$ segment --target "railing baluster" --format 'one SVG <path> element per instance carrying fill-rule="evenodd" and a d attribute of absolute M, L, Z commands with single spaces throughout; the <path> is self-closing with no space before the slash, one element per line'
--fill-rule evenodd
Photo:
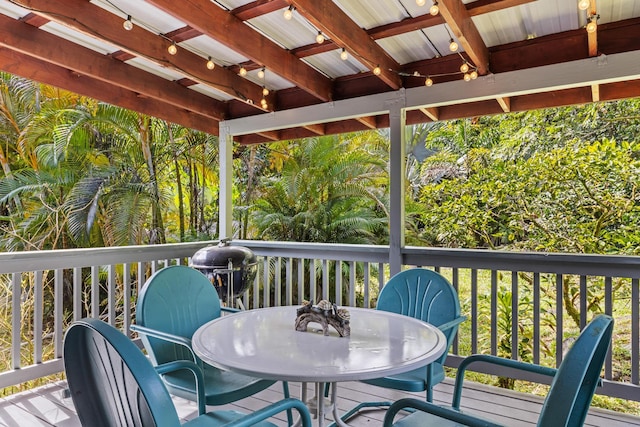
<path fill-rule="evenodd" d="M 540 363 L 540 293 L 540 274 L 536 272 L 533 275 L 533 363 L 538 364 Z"/>
<path fill-rule="evenodd" d="M 349 306 L 356 306 L 356 293 L 357 273 L 357 268 L 356 270 L 357 265 L 355 261 L 350 261 L 349 264 Z"/>
<path fill-rule="evenodd" d="M 514 271 L 512 274 L 512 279 L 511 294 L 512 298 L 511 303 L 511 311 L 512 309 L 511 318 L 511 341 L 512 351 L 511 358 L 517 361 L 519 353 L 519 336 L 518 332 L 519 320 L 519 315 L 518 311 L 519 306 L 518 283 L 518 273 Z"/>
<path fill-rule="evenodd" d="M 471 272 L 471 298 L 470 296 L 471 304 L 471 353 L 478 353 L 478 330 L 477 332 L 478 324 L 478 273 L 476 269 L 472 269 Z"/>
<path fill-rule="evenodd" d="M 605 277 L 605 298 L 604 296 L 605 304 L 605 314 L 612 315 L 613 311 L 613 302 L 612 281 L 612 277 Z M 612 379 L 612 349 L 615 341 L 615 337 L 612 337 L 612 345 L 608 348 L 607 356 L 605 362 L 605 379 Z"/>
<path fill-rule="evenodd" d="M 369 308 L 371 307 L 371 303 L 370 286 L 371 286 L 370 279 L 370 263 L 366 262 L 364 264 L 364 305 L 365 308 Z"/>
<path fill-rule="evenodd" d="M 100 317 L 100 293 L 99 270 L 99 266 L 91 266 L 91 317 L 96 318 Z"/>
<path fill-rule="evenodd" d="M 281 278 L 282 270 L 281 257 L 277 257 L 275 260 L 274 288 L 274 302 L 275 306 L 282 306 L 282 300 L 281 291 L 282 293 Z"/>
<path fill-rule="evenodd" d="M 342 305 L 342 273 L 341 269 L 342 265 L 342 261 L 336 259 L 335 264 L 335 297 L 334 301 L 338 306 Z"/>
<path fill-rule="evenodd" d="M 63 339 L 63 334 L 64 328 L 63 321 L 64 315 L 63 298 L 64 284 L 63 277 L 64 269 L 56 269 L 54 275 L 54 357 L 58 358 L 62 357 Z"/>
<path fill-rule="evenodd" d="M 457 293 L 459 290 L 459 272 L 458 268 L 453 268 L 452 271 L 452 285 L 456 291 Z M 451 350 L 453 354 L 458 354 L 459 343 L 460 339 L 460 333 L 458 332 L 454 338 L 453 344 Z"/>
<path fill-rule="evenodd" d="M 108 322 L 112 325 L 116 326 L 116 316 L 117 312 L 116 307 L 116 287 L 117 287 L 115 271 L 115 266 L 110 264 L 107 268 L 107 272 L 108 276 L 107 280 L 108 298 Z"/>
<path fill-rule="evenodd" d="M 562 361 L 563 357 L 563 310 L 563 274 L 556 274 L 556 366 L 559 366 Z"/>
<path fill-rule="evenodd" d="M 579 288 L 580 296 L 579 294 L 580 316 L 580 330 L 584 329 L 587 323 L 587 315 L 588 309 L 587 305 L 588 301 L 587 302 L 588 297 L 587 286 L 587 277 L 583 275 L 580 275 L 579 280 Z"/>
<path fill-rule="evenodd" d="M 82 268 L 77 267 L 73 269 L 73 320 L 76 321 L 82 318 Z"/>
<path fill-rule="evenodd" d="M 299 258 L 298 261 L 298 269 L 297 273 L 298 287 L 298 303 L 301 304 L 305 300 L 304 277 L 304 258 Z"/>
<path fill-rule="evenodd" d="M 325 300 L 329 300 L 329 260 L 323 258 L 322 263 L 322 298 Z"/>
<path fill-rule="evenodd" d="M 44 284 L 44 276 L 43 271 L 39 270 L 34 273 L 34 318 L 33 322 L 34 356 L 34 363 L 38 364 L 43 361 L 43 325 L 44 317 L 43 319 L 44 300 L 43 296 Z"/>
<path fill-rule="evenodd" d="M 124 263 L 122 277 L 124 306 L 123 309 L 123 331 L 127 336 L 131 336 L 130 328 L 132 316 L 131 300 L 132 292 L 132 288 L 131 267 L 129 263 Z"/>
<path fill-rule="evenodd" d="M 12 330 L 11 350 L 12 366 L 13 369 L 19 369 L 21 366 L 21 325 L 22 307 L 21 300 L 22 296 L 21 273 L 13 273 L 11 276 L 12 302 L 11 318 Z"/>
<path fill-rule="evenodd" d="M 293 305 L 292 292 L 293 287 L 292 270 L 293 263 L 291 257 L 287 257 L 285 261 L 285 296 L 286 294 L 285 303 L 287 305 Z"/>
<path fill-rule="evenodd" d="M 312 301 L 316 304 L 318 302 L 316 298 L 316 276 L 315 271 L 316 265 L 316 261 L 317 260 L 314 259 L 310 260 L 309 268 L 310 272 L 309 281 L 309 291 L 310 301 Z"/>
<path fill-rule="evenodd" d="M 490 318 L 491 328 L 491 355 L 497 355 L 497 331 L 498 305 L 497 307 L 498 299 L 498 272 L 495 270 L 491 270 L 491 299 L 490 303 L 491 307 L 490 312 L 491 320 Z"/>
<path fill-rule="evenodd" d="M 639 285 L 640 279 L 634 277 L 631 284 L 631 362 L 631 383 L 638 385 L 639 383 L 639 372 L 638 372 L 640 360 L 640 312 L 640 296 Z"/>
<path fill-rule="evenodd" d="M 263 307 L 270 307 L 270 292 L 271 294 L 270 287 L 270 257 L 264 257 L 263 262 Z"/>

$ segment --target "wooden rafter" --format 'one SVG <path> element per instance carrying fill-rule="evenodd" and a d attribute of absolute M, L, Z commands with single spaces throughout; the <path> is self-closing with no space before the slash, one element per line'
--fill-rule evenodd
<path fill-rule="evenodd" d="M 588 32 L 588 42 L 589 56 L 593 57 L 598 55 L 598 28 L 597 25 L 595 31 L 591 32 Z M 597 23 L 597 13 L 596 0 L 590 0 L 590 3 L 588 11 L 588 19 L 590 15 L 591 16 L 595 17 Z"/>
<path fill-rule="evenodd" d="M 395 90 L 402 88 L 402 81 L 399 75 L 400 65 L 361 28 L 354 22 L 334 3 L 330 1 L 304 0 L 290 0 L 291 4 L 313 25 L 320 30 L 339 46 L 345 49 L 355 56 L 357 60 L 372 70 L 377 69 L 381 70 L 378 77 L 390 87 Z"/>
<path fill-rule="evenodd" d="M 486 74 L 489 70 L 489 51 L 483 40 L 468 11 L 465 7 L 461 0 L 440 0 L 439 5 L 442 16 L 453 32 L 458 41 L 477 68 L 480 75 Z"/>
<path fill-rule="evenodd" d="M 323 75 L 269 39 L 257 32 L 252 30 L 240 19 L 208 0 L 184 0 L 180 2 L 180 7 L 176 7 L 175 0 L 147 0 L 152 4 L 168 13 L 204 34 L 213 38 L 230 48 L 242 54 L 298 86 L 323 101 L 331 101 L 331 81 Z"/>
<path fill-rule="evenodd" d="M 0 62 L 4 71 L 29 79 L 64 89 L 72 92 L 116 105 L 190 128 L 197 129 L 212 134 L 218 134 L 219 122 L 208 117 L 182 109 L 177 109 L 174 105 L 150 98 L 142 97 L 137 93 L 90 77 L 71 72 L 67 69 L 41 60 L 22 53 L 4 48 L 0 48 Z"/>
<path fill-rule="evenodd" d="M 238 76 L 232 71 L 222 67 L 217 67 L 213 70 L 209 70 L 203 67 L 203 58 L 188 51 L 181 50 L 179 55 L 172 56 L 168 54 L 167 48 L 170 43 L 166 38 L 150 32 L 136 25 L 130 32 L 122 29 L 122 19 L 84 0 L 14 0 L 37 14 L 86 34 L 90 37 L 104 39 L 132 55 L 142 57 L 166 68 L 188 74 L 192 80 L 205 84 L 242 101 L 253 100 L 255 106 L 262 97 L 262 87 Z M 273 104 L 273 98 L 269 98 L 268 103 Z"/>
<path fill-rule="evenodd" d="M 439 112 L 438 108 L 434 107 L 430 107 L 432 108 L 421 108 L 420 111 L 426 116 L 433 121 L 438 121 L 439 117 Z"/>
<path fill-rule="evenodd" d="M 0 46 L 22 53 L 49 63 L 64 67 L 79 74 L 133 91 L 143 96 L 172 104 L 190 111 L 197 111 L 202 115 L 219 121 L 225 117 L 226 106 L 222 102 L 213 100 L 209 97 L 189 90 L 176 83 L 172 83 L 106 55 L 102 55 L 94 51 L 40 30 L 28 24 L 0 15 Z M 174 88 L 167 92 L 169 86 Z M 56 46 L 55 50 L 50 48 Z"/>

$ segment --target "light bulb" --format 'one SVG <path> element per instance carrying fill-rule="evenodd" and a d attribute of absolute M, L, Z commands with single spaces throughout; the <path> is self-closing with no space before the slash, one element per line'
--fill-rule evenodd
<path fill-rule="evenodd" d="M 592 18 L 586 26 L 586 30 L 588 33 L 592 33 L 596 31 L 597 27 L 597 23 L 595 19 Z"/>
<path fill-rule="evenodd" d="M 579 0 L 578 4 L 578 8 L 581 10 L 586 10 L 589 8 L 590 4 L 590 0 Z"/>
<path fill-rule="evenodd" d="M 262 88 L 262 93 L 265 97 L 269 95 L 269 90 L 265 87 Z"/>
<path fill-rule="evenodd" d="M 465 62 L 460 66 L 460 70 L 463 74 L 464 73 L 468 72 L 469 68 L 469 65 Z"/>
<path fill-rule="evenodd" d="M 471 79 L 471 75 L 469 73 L 465 73 L 464 76 L 464 80 L 466 81 L 470 81 Z"/>
<path fill-rule="evenodd" d="M 247 75 L 247 69 L 245 67 L 241 67 L 239 71 L 240 76 L 244 76 L 243 77 Z"/>
<path fill-rule="evenodd" d="M 449 50 L 452 52 L 456 52 L 458 49 L 458 44 L 452 39 L 450 39 Z"/>
<path fill-rule="evenodd" d="M 425 86 L 429 87 L 433 85 L 433 82 L 431 78 L 429 77 L 427 77 L 425 81 Z"/>
<path fill-rule="evenodd" d="M 433 2 L 435 3 L 430 7 L 430 11 L 429 11 L 432 16 L 434 16 L 438 15 L 439 11 L 439 7 L 437 2 Z"/>
<path fill-rule="evenodd" d="M 478 75 L 477 71 L 475 70 L 473 70 L 470 74 L 472 80 L 473 80 L 477 79 Z"/>
<path fill-rule="evenodd" d="M 267 109 L 268 105 L 266 100 L 263 98 L 261 101 L 261 105 L 263 109 Z"/>
<path fill-rule="evenodd" d="M 213 70 L 215 67 L 215 63 L 213 62 L 211 57 L 209 56 L 207 61 L 206 66 L 209 70 Z"/>
<path fill-rule="evenodd" d="M 133 28 L 133 24 L 131 20 L 131 16 L 129 15 L 128 15 L 126 20 L 123 23 L 123 28 L 128 31 L 131 31 Z"/>
<path fill-rule="evenodd" d="M 341 59 L 346 61 L 348 58 L 348 54 L 347 52 L 343 47 L 342 50 L 340 54 L 340 57 Z"/>
<path fill-rule="evenodd" d="M 285 10 L 284 14 L 283 14 L 285 19 L 287 20 L 291 20 L 293 16 L 293 6 L 289 6 L 289 8 Z"/>
<path fill-rule="evenodd" d="M 325 40 L 325 38 L 323 34 L 319 31 L 316 37 L 316 41 L 318 44 L 322 44 Z"/>
<path fill-rule="evenodd" d="M 373 70 L 373 74 L 377 76 L 379 76 L 381 73 L 381 68 L 378 66 L 376 66 Z"/>
<path fill-rule="evenodd" d="M 425 0 L 416 0 L 416 4 L 419 6 L 424 6 L 426 2 Z"/>
<path fill-rule="evenodd" d="M 260 70 L 259 71 L 257 75 L 259 79 L 264 79 L 265 75 L 265 69 L 263 68 Z"/>
<path fill-rule="evenodd" d="M 175 43 L 175 42 L 170 45 L 169 44 L 168 50 L 169 54 L 174 55 L 176 55 L 177 51 L 177 47 Z"/>

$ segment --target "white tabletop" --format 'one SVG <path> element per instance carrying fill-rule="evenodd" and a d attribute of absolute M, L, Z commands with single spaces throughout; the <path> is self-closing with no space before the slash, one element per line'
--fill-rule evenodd
<path fill-rule="evenodd" d="M 265 379 L 301 382 L 334 382 L 370 379 L 405 372 L 428 364 L 438 358 L 446 349 L 446 337 L 435 327 L 422 321 L 405 316 L 377 310 L 348 307 L 350 314 L 351 336 L 341 338 L 330 325 L 330 336 L 324 336 L 317 324 L 311 323 L 307 332 L 295 331 L 296 311 L 300 306 L 285 306 L 244 311 L 224 316 L 207 323 L 197 330 L 192 339 L 193 350 L 203 361 L 219 368 Z"/>

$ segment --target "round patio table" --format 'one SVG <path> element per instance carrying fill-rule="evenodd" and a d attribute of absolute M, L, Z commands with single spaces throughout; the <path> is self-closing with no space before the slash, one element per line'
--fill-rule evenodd
<path fill-rule="evenodd" d="M 193 350 L 203 361 L 219 368 L 263 379 L 316 383 L 316 398 L 322 396 L 325 383 L 331 383 L 333 416 L 338 425 L 342 425 L 335 403 L 337 382 L 371 379 L 405 372 L 427 365 L 438 358 L 446 349 L 446 338 L 438 328 L 425 322 L 406 316 L 379 310 L 347 307 L 350 313 L 350 336 L 342 337 L 330 326 L 328 336 L 323 335 L 320 325 L 310 323 L 307 332 L 296 331 L 294 326 L 299 306 L 283 306 L 243 311 L 226 315 L 207 323 L 197 330 L 192 339 Z M 325 404 L 312 404 L 317 412 L 318 425 L 322 427 Z M 302 400 L 306 400 L 306 387 L 304 383 Z"/>

